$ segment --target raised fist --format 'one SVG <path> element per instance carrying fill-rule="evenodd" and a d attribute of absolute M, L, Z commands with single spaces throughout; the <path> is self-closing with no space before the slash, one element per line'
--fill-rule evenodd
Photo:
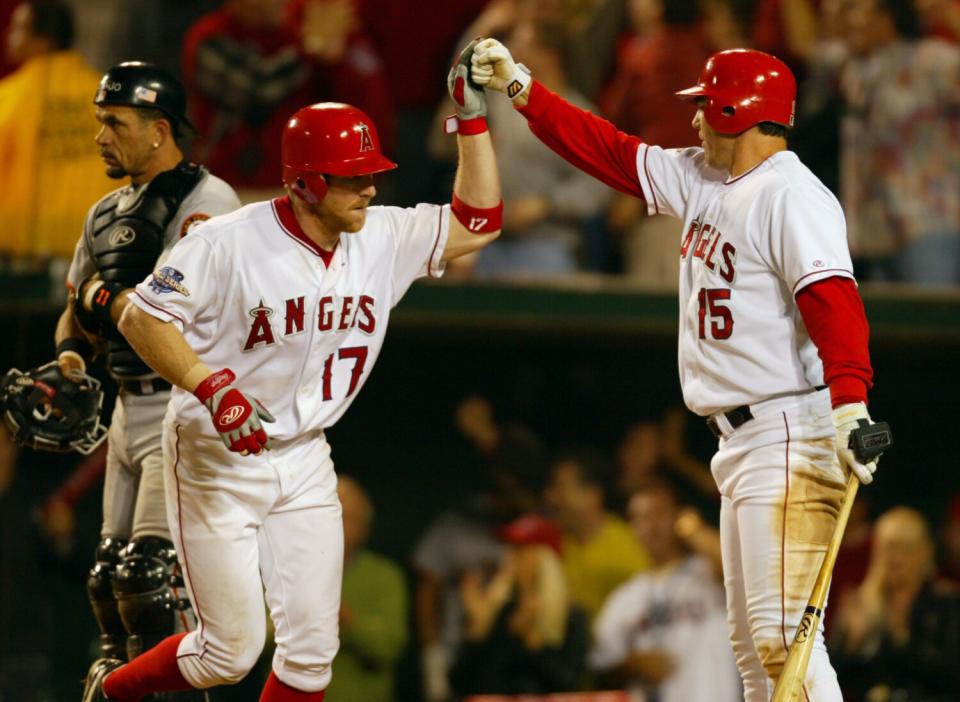
<path fill-rule="evenodd" d="M 492 90 L 502 92 L 512 99 L 516 99 L 526 91 L 532 81 L 529 70 L 522 64 L 516 63 L 506 46 L 497 40 L 488 38 L 478 42 L 473 49 L 471 76 L 476 83 Z"/>

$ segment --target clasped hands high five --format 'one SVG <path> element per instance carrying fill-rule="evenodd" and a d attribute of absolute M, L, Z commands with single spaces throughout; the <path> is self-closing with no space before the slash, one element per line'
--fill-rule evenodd
<path fill-rule="evenodd" d="M 484 88 L 500 92 L 515 101 L 525 95 L 533 80 L 527 67 L 513 60 L 508 48 L 495 39 L 484 39 L 477 37 L 465 47 L 451 69 L 447 80 L 450 96 L 457 105 L 457 115 L 462 121 L 486 115 L 487 109 Z"/>

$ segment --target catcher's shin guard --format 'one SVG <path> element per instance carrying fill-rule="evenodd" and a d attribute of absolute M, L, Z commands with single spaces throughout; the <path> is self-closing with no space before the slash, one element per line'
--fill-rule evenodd
<path fill-rule="evenodd" d="M 176 631 L 180 604 L 173 595 L 174 575 L 177 568 L 176 554 L 171 542 L 165 539 L 151 536 L 133 539 L 122 553 L 114 584 L 114 590 L 118 603 L 119 613 L 128 634 L 127 652 L 130 661 Z"/>
<path fill-rule="evenodd" d="M 117 567 L 120 561 L 120 552 L 127 544 L 126 540 L 107 537 L 100 542 L 96 552 L 96 562 L 88 575 L 86 585 L 91 606 L 101 632 L 100 642 L 101 656 L 108 659 L 125 659 L 127 634 L 119 612 L 117 600 L 114 593 L 114 580 Z"/>
<path fill-rule="evenodd" d="M 123 551 L 114 582 L 114 591 L 117 598 L 119 613 L 128 634 L 126 649 L 128 659 L 132 660 L 175 632 L 193 628 L 193 618 L 188 600 L 179 598 L 179 593 L 184 592 L 175 550 L 170 541 L 159 537 L 135 537 Z M 208 702 L 208 696 L 204 690 L 155 693 L 144 698 L 143 702 Z"/>

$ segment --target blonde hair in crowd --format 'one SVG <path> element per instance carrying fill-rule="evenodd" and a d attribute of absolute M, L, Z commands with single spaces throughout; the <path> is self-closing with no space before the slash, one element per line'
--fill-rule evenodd
<path fill-rule="evenodd" d="M 873 559 L 878 562 L 890 557 L 883 547 L 896 543 L 902 551 L 910 554 L 917 569 L 916 574 L 922 581 L 934 576 L 936 569 L 935 545 L 926 518 L 916 509 L 904 506 L 899 506 L 890 509 L 877 519 L 874 528 L 874 538 Z"/>
<path fill-rule="evenodd" d="M 541 545 L 524 547 L 517 580 L 518 590 L 518 603 L 510 624 L 513 629 L 523 637 L 531 648 L 558 647 L 564 643 L 570 606 L 569 590 L 560 559 L 551 548 Z"/>

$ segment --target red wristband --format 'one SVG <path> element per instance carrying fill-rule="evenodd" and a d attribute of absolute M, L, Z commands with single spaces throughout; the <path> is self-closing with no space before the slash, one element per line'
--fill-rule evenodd
<path fill-rule="evenodd" d="M 235 374 L 227 367 L 210 375 L 202 381 L 194 390 L 194 394 L 201 403 L 205 403 L 211 397 L 219 390 L 224 387 L 231 384 L 236 378 Z"/>
<path fill-rule="evenodd" d="M 502 226 L 503 205 L 502 201 L 492 208 L 479 208 L 469 205 L 461 200 L 454 191 L 451 204 L 451 209 L 456 219 L 471 232 L 477 234 L 483 234 L 500 230 Z"/>
<path fill-rule="evenodd" d="M 483 116 L 465 120 L 459 118 L 455 115 L 445 118 L 444 127 L 445 132 L 449 134 L 456 133 L 463 135 L 474 135 L 483 133 L 488 131 L 487 121 Z"/>

